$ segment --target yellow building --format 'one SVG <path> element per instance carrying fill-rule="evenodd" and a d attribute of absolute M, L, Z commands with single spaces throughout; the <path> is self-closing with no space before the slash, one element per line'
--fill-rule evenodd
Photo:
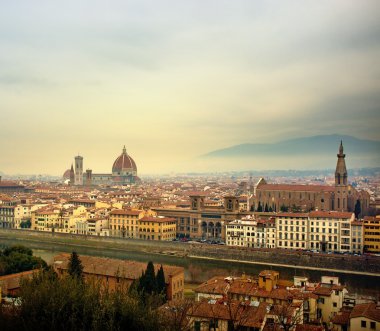
<path fill-rule="evenodd" d="M 47 209 L 38 209 L 40 210 L 33 211 L 31 214 L 31 227 L 33 230 L 44 231 L 48 231 L 52 229 L 53 228 L 58 228 L 59 226 L 59 210 Z"/>
<path fill-rule="evenodd" d="M 376 253 L 380 253 L 380 215 L 375 216 L 377 217 L 365 217 L 363 221 L 364 239 L 364 250 L 365 252 Z"/>
<path fill-rule="evenodd" d="M 344 297 L 347 292 L 347 289 L 339 283 L 339 277 L 322 276 L 322 280 L 319 287 L 318 287 L 312 292 L 318 296 L 317 313 L 317 318 L 320 318 L 321 322 L 327 323 L 339 312 L 343 305 L 343 301 Z"/>
<path fill-rule="evenodd" d="M 138 234 L 138 238 L 142 239 L 153 240 L 173 240 L 176 236 L 176 221 L 174 218 L 160 217 L 145 216 L 139 220 Z"/>
<path fill-rule="evenodd" d="M 137 234 L 139 225 L 138 221 L 145 216 L 145 212 L 143 210 L 121 209 L 117 209 L 110 212 L 109 217 L 109 221 L 110 235 L 112 236 L 132 238 L 138 238 Z"/>
<path fill-rule="evenodd" d="M 361 330 L 366 331 L 364 330 L 373 331 L 380 330 L 380 309 L 376 303 L 367 303 L 363 304 L 359 304 L 354 307 L 350 315 L 350 330 Z"/>

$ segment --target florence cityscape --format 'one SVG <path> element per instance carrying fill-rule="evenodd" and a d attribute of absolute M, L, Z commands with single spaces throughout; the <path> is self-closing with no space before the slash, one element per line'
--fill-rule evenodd
<path fill-rule="evenodd" d="M 162 331 L 343 331 L 380 330 L 380 3 L 373 0 L 295 1 L 198 1 L 148 0 L 59 2 L 18 0 L 0 3 L 0 116 L 0 330 L 151 330 Z"/>

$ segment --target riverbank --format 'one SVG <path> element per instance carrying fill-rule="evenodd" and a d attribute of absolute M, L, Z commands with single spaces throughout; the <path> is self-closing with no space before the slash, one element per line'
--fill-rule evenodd
<path fill-rule="evenodd" d="M 148 241 L 132 239 L 124 239 L 105 237 L 80 236 L 67 234 L 49 233 L 25 230 L 5 229 L 0 229 L 0 239 L 32 242 L 36 245 L 43 244 L 51 245 L 57 249 L 61 248 L 75 250 L 79 247 L 101 251 L 105 250 L 117 252 L 137 252 L 154 255 L 177 258 L 198 259 L 213 261 L 224 261 L 230 263 L 248 264 L 269 267 L 267 266 L 303 269 L 307 270 L 336 272 L 357 275 L 380 277 L 380 257 L 370 256 L 331 255 L 289 251 L 273 249 L 248 249 L 215 245 L 182 243 L 178 242 Z"/>

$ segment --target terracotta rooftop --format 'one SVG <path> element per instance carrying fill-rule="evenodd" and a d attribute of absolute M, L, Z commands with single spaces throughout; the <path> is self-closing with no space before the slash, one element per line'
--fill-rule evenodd
<path fill-rule="evenodd" d="M 380 307 L 377 307 L 376 303 L 363 303 L 365 304 L 361 304 L 355 305 L 350 315 L 350 318 L 365 317 L 372 320 L 379 322 L 380 322 Z"/>
<path fill-rule="evenodd" d="M 294 217 L 292 218 L 299 217 L 306 218 L 310 215 L 307 213 L 296 213 L 286 212 L 284 213 L 280 213 L 276 214 L 276 217 Z"/>
<path fill-rule="evenodd" d="M 91 274 L 109 276 L 114 276 L 118 275 L 124 278 L 133 280 L 138 278 L 141 276 L 142 272 L 146 270 L 147 264 L 145 263 L 127 260 L 122 260 L 81 255 L 79 257 L 83 266 L 83 272 L 86 274 Z M 54 268 L 67 270 L 70 256 L 70 254 L 64 253 L 54 257 Z M 163 265 L 163 268 L 166 282 L 168 282 L 170 277 L 184 272 L 184 268 L 180 267 L 167 265 Z M 156 273 L 160 267 L 160 264 L 154 264 Z"/>
<path fill-rule="evenodd" d="M 334 324 L 341 325 L 348 325 L 349 323 L 351 311 L 349 310 L 339 311 L 332 319 L 332 323 Z"/>
<path fill-rule="evenodd" d="M 230 320 L 231 316 L 236 321 L 242 326 L 256 328 L 261 328 L 266 314 L 271 304 L 262 301 L 258 306 L 252 306 L 249 302 L 229 301 L 217 300 L 219 301 L 210 301 L 204 300 L 200 302 L 195 302 L 192 311 L 188 313 L 190 316 L 199 317 L 210 319 Z"/>
<path fill-rule="evenodd" d="M 142 211 L 133 210 L 129 210 L 123 209 L 124 210 L 118 209 L 114 210 L 113 209 L 110 213 L 110 215 L 136 215 L 138 216 Z"/>
<path fill-rule="evenodd" d="M 349 219 L 352 217 L 353 213 L 351 212 L 347 212 L 329 211 L 313 211 L 309 213 L 309 217 L 314 218 L 344 218 Z"/>
<path fill-rule="evenodd" d="M 336 191 L 334 186 L 320 185 L 302 185 L 280 184 L 262 184 L 257 187 L 257 189 L 261 190 L 284 191 L 288 191 L 315 192 L 322 192 L 320 191 L 328 192 L 332 192 Z"/>
<path fill-rule="evenodd" d="M 330 296 L 333 290 L 331 290 L 333 289 L 329 287 L 325 287 L 321 286 L 317 288 L 313 291 L 314 294 L 319 295 L 326 296 Z"/>
<path fill-rule="evenodd" d="M 149 222 L 162 223 L 166 222 L 175 221 L 175 218 L 163 217 L 159 217 L 145 216 L 138 221 L 143 222 Z"/>

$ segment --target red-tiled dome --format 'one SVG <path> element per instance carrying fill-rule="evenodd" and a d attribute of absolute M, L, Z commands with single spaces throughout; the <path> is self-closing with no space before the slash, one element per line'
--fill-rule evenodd
<path fill-rule="evenodd" d="M 66 180 L 66 179 L 70 179 L 70 169 L 68 169 L 64 172 L 63 177 L 63 179 Z"/>
<path fill-rule="evenodd" d="M 119 174 L 121 175 L 126 172 L 132 173 L 133 172 L 137 172 L 137 168 L 135 163 L 133 159 L 127 154 L 126 149 L 125 147 L 124 147 L 121 155 L 117 158 L 113 164 L 112 171 L 113 174 Z"/>

